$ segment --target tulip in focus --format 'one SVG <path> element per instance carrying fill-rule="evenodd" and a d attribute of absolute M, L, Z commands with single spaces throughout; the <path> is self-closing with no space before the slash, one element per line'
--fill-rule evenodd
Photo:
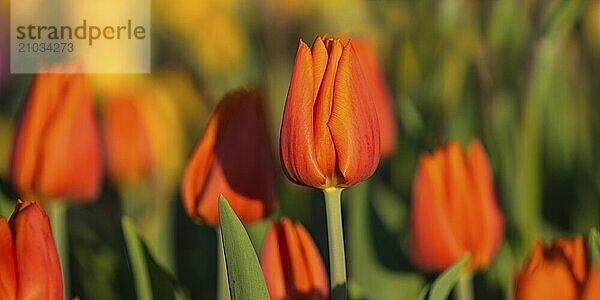
<path fill-rule="evenodd" d="M 473 271 L 484 268 L 489 264 L 501 242 L 503 227 L 503 218 L 496 202 L 492 174 L 488 160 L 480 141 L 472 140 L 465 154 L 457 142 L 453 141 L 438 149 L 432 154 L 424 154 L 420 157 L 413 185 L 410 237 L 410 255 L 414 264 L 423 270 L 432 272 L 444 270 L 466 253 L 470 252 L 469 270 Z"/>
<path fill-rule="evenodd" d="M 233 210 L 244 224 L 252 223 L 264 217 L 272 211 L 274 204 L 274 163 L 266 117 L 261 98 L 257 91 L 238 90 L 225 96 L 210 117 L 204 132 L 189 161 L 184 174 L 182 189 L 183 204 L 189 216 L 193 219 L 213 225 L 218 225 L 218 198 L 220 194 L 227 198 Z"/>
<path fill-rule="evenodd" d="M 37 202 L 31 201 L 18 201 L 15 211 L 8 222 L 5 218 L 0 216 L 0 299 L 6 300 L 27 299 L 63 299 L 63 289 L 61 267 L 50 228 L 48 216 Z"/>
<path fill-rule="evenodd" d="M 100 186 L 102 161 L 99 134 L 92 106 L 92 93 L 86 76 L 82 74 L 37 74 L 30 89 L 15 136 L 12 150 L 11 169 L 11 179 L 18 192 L 24 195 L 36 195 L 42 197 L 60 197 L 80 199 L 92 199 L 97 195 Z M 61 69 L 69 67 L 57 66 L 51 70 L 42 68 L 39 73 L 52 72 L 60 73 Z"/>
<path fill-rule="evenodd" d="M 374 102 L 378 118 L 381 137 L 380 142 L 381 152 L 382 156 L 387 156 L 393 153 L 396 147 L 396 137 L 397 133 L 396 124 L 396 119 L 392 102 L 392 98 L 379 62 L 376 51 L 370 41 L 364 38 L 353 39 L 353 45 L 359 60 Z"/>
<path fill-rule="evenodd" d="M 321 189 L 349 187 L 370 177 L 378 165 L 380 154 L 380 135 L 376 109 L 373 103 L 372 96 L 351 40 L 343 41 L 339 39 L 317 37 L 311 49 L 301 40 L 298 48 L 283 115 L 280 138 L 280 153 L 284 171 L 289 178 L 296 183 Z"/>
<path fill-rule="evenodd" d="M 311 237 L 304 227 L 299 223 L 294 224 L 286 217 L 277 222 L 273 223 L 267 231 L 261 254 L 261 264 L 270 297 L 274 300 L 293 299 L 327 299 L 329 294 L 328 281 L 320 254 Z"/>
<path fill-rule="evenodd" d="M 532 300 L 542 299 L 547 300 L 575 300 L 579 299 L 584 300 L 600 299 L 600 264 L 596 264 L 590 271 L 585 242 L 583 238 L 579 236 L 571 239 L 556 239 L 550 247 L 545 247 L 542 241 L 536 241 L 533 247 L 531 255 L 523 268 L 517 276 L 515 290 L 515 300 L 521 300 L 525 299 Z"/>

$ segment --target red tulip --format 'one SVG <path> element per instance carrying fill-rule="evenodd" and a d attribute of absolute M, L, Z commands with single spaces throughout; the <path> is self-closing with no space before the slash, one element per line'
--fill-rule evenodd
<path fill-rule="evenodd" d="M 547 300 L 558 299 L 565 300 L 574 299 L 600 299 L 600 264 L 596 265 L 591 273 L 589 270 L 587 252 L 584 239 L 580 236 L 572 239 L 561 239 L 554 241 L 551 247 L 545 247 L 540 239 L 535 243 L 530 256 L 524 267 L 517 276 L 515 288 L 515 300 L 528 299 L 534 300 L 541 299 Z"/>
<path fill-rule="evenodd" d="M 280 154 L 285 173 L 293 182 L 322 189 L 336 187 L 349 187 L 371 176 L 378 165 L 380 154 L 380 136 L 377 115 L 369 88 L 351 41 L 343 42 L 339 39 L 317 37 L 311 49 L 301 40 L 299 44 L 283 116 L 280 138 Z"/>
<path fill-rule="evenodd" d="M 99 136 L 92 105 L 92 92 L 84 74 L 37 74 L 31 87 L 13 144 L 11 164 L 11 179 L 17 190 L 23 194 L 31 194 L 47 197 L 60 197 L 86 199 L 95 197 L 99 190 L 102 169 Z M 55 67 L 54 72 L 62 67 Z"/>
<path fill-rule="evenodd" d="M 391 96 L 378 60 L 376 52 L 373 46 L 367 39 L 362 38 L 353 40 L 353 45 L 356 52 L 363 71 L 374 102 L 378 118 L 381 137 L 380 143 L 382 156 L 390 155 L 395 149 L 397 141 L 396 137 L 397 133 L 396 124 L 396 119 Z"/>
<path fill-rule="evenodd" d="M 247 225 L 264 217 L 272 211 L 274 204 L 274 165 L 265 113 L 259 93 L 255 91 L 250 92 L 239 90 L 225 96 L 210 117 L 204 132 L 194 151 L 185 171 L 182 188 L 183 203 L 189 217 L 213 225 L 218 225 L 218 195 L 223 194 L 241 221 Z"/>
<path fill-rule="evenodd" d="M 61 267 L 52 236 L 48 217 L 44 211 L 38 203 L 30 201 L 25 202 L 19 201 L 16 209 L 9 222 L 0 216 L 0 299 L 63 299 Z"/>
<path fill-rule="evenodd" d="M 145 177 L 152 171 L 153 158 L 152 157 L 150 140 L 144 118 L 140 101 L 145 101 L 145 99 L 140 99 L 135 95 L 124 94 L 116 96 L 105 102 L 103 114 L 103 131 L 106 148 L 107 165 L 110 176 L 117 182 L 133 182 Z"/>
<path fill-rule="evenodd" d="M 479 141 L 475 140 L 470 143 L 466 154 L 457 142 L 451 142 L 435 151 L 432 155 L 424 154 L 420 157 L 413 185 L 413 191 L 410 236 L 410 252 L 413 262 L 422 269 L 428 271 L 442 271 L 467 252 L 471 254 L 469 265 L 470 270 L 481 269 L 488 265 L 493 257 L 501 241 L 503 226 L 503 218 L 496 204 L 491 168 L 483 148 Z"/>
<path fill-rule="evenodd" d="M 266 235 L 261 254 L 261 264 L 267 286 L 271 299 L 275 300 L 290 299 L 327 299 L 329 294 L 328 281 L 320 254 L 308 232 L 300 223 L 293 224 L 289 219 L 284 218 L 269 227 Z"/>

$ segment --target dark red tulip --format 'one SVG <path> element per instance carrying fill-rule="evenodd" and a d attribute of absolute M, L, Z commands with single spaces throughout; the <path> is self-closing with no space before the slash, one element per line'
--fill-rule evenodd
<path fill-rule="evenodd" d="M 210 117 L 203 134 L 186 167 L 182 187 L 183 204 L 189 217 L 215 226 L 219 223 L 217 202 L 220 194 L 224 196 L 242 222 L 246 224 L 259 220 L 271 212 L 274 206 L 274 163 L 266 118 L 260 95 L 257 91 L 238 90 L 227 95 L 223 98 Z"/>

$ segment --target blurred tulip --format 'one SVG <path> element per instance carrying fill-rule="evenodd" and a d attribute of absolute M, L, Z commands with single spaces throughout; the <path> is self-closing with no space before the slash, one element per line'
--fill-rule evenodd
<path fill-rule="evenodd" d="M 117 182 L 134 182 L 149 175 L 152 168 L 152 156 L 148 133 L 140 105 L 144 99 L 137 99 L 136 95 L 132 95 L 124 93 L 106 101 L 104 106 L 103 117 L 103 131 L 106 148 L 107 165 L 109 175 Z"/>
<path fill-rule="evenodd" d="M 0 299 L 63 299 L 61 269 L 55 245 L 53 240 L 48 217 L 39 204 L 33 201 L 18 201 L 15 211 L 8 222 L 5 218 L 0 216 Z"/>
<path fill-rule="evenodd" d="M 260 94 L 256 91 L 239 90 L 228 94 L 223 98 L 210 117 L 204 132 L 189 161 L 184 174 L 182 189 L 183 203 L 187 213 L 193 219 L 213 225 L 219 224 L 217 204 L 218 197 L 221 193 L 227 198 L 232 208 L 243 223 L 247 224 L 257 221 L 270 213 L 274 205 L 274 163 L 265 113 Z"/>
<path fill-rule="evenodd" d="M 322 259 L 310 235 L 300 223 L 293 224 L 289 219 L 284 218 L 277 222 L 273 223 L 267 231 L 261 254 L 261 264 L 271 299 L 275 300 L 292 299 L 327 299 L 329 294 L 328 278 L 323 265 Z"/>
<path fill-rule="evenodd" d="M 503 227 L 503 218 L 496 202 L 492 174 L 487 157 L 479 140 L 472 140 L 465 154 L 457 142 L 453 141 L 435 151 L 432 155 L 426 154 L 421 155 L 413 183 L 413 191 L 410 236 L 410 252 L 413 263 L 425 271 L 442 271 L 467 252 L 471 254 L 469 269 L 473 271 L 484 268 L 489 264 L 501 242 Z"/>
<path fill-rule="evenodd" d="M 593 267 L 591 271 L 589 276 L 581 298 L 583 300 L 587 300 L 600 299 L 600 263 L 596 263 Z"/>
<path fill-rule="evenodd" d="M 23 194 L 34 194 L 45 197 L 61 197 L 81 199 L 90 199 L 95 197 L 99 191 L 102 169 L 102 161 L 99 135 L 92 105 L 92 93 L 86 76 L 81 74 L 37 74 L 34 79 L 16 132 L 12 150 L 11 169 L 11 179 L 17 190 Z M 59 72 L 64 66 L 55 66 L 52 71 Z M 45 73 L 48 69 L 41 69 L 39 73 Z"/>
<path fill-rule="evenodd" d="M 370 92 L 351 41 L 344 42 L 339 39 L 317 37 L 311 50 L 303 41 L 299 43 L 290 85 L 284 110 L 280 138 L 280 154 L 285 173 L 293 181 L 299 184 L 324 189 L 337 187 L 341 188 L 351 186 L 371 176 L 378 165 L 380 154 L 380 136 L 377 115 Z"/>
<path fill-rule="evenodd" d="M 360 63 L 372 96 L 373 101 L 377 112 L 381 137 L 380 142 L 381 152 L 382 156 L 387 156 L 393 153 L 396 146 L 397 140 L 396 118 L 391 96 L 375 50 L 372 44 L 367 39 L 361 38 L 352 40 L 352 42 Z"/>
<path fill-rule="evenodd" d="M 517 276 L 515 290 L 515 300 L 526 299 L 530 300 L 542 299 L 546 300 L 559 299 L 563 300 L 576 299 L 600 299 L 600 264 L 595 266 L 592 272 L 589 271 L 587 252 L 584 239 L 579 236 L 572 239 L 561 239 L 555 240 L 551 247 L 544 247 L 543 242 L 539 240 L 534 244 L 531 255 L 523 268 Z"/>

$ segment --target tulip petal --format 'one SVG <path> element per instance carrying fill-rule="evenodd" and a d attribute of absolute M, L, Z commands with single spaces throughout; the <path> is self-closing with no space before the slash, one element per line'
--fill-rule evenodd
<path fill-rule="evenodd" d="M 492 171 L 489 162 L 482 145 L 477 139 L 470 142 L 467 152 L 470 174 L 475 194 L 473 206 L 476 207 L 478 220 L 477 227 L 481 233 L 476 235 L 474 238 L 480 240 L 476 245 L 479 254 L 474 258 L 479 261 L 479 265 L 487 265 L 491 260 L 499 246 L 502 240 L 503 225 L 504 221 L 496 200 L 492 176 Z"/>
<path fill-rule="evenodd" d="M 112 178 L 117 182 L 128 182 L 137 180 L 149 174 L 152 169 L 152 155 L 148 132 L 143 119 L 140 101 L 149 101 L 145 98 L 139 99 L 136 95 L 123 93 L 123 94 L 114 96 L 105 102 L 103 114 L 103 130 L 106 148 L 107 166 Z"/>
<path fill-rule="evenodd" d="M 371 43 L 365 39 L 353 39 L 352 44 L 356 52 L 367 83 L 371 92 L 373 101 L 377 112 L 381 137 L 380 145 L 381 147 L 381 154 L 384 156 L 390 155 L 394 150 L 397 142 L 396 135 L 397 135 L 396 120 L 390 92 L 386 84 L 385 77 L 380 67 L 376 52 Z"/>
<path fill-rule="evenodd" d="M 322 62 L 327 58 L 321 49 L 315 49 L 314 63 L 318 68 L 317 72 L 313 71 L 313 55 L 310 49 L 304 42 L 300 41 L 295 60 L 290 86 L 288 92 L 284 109 L 280 135 L 280 154 L 286 175 L 296 183 L 312 186 L 326 186 L 326 175 L 320 169 L 315 150 L 313 119 L 314 102 L 318 87 L 314 85 L 319 76 L 314 74 L 322 71 Z"/>
<path fill-rule="evenodd" d="M 263 217 L 271 211 L 274 206 L 274 166 L 265 116 L 258 92 L 237 91 L 226 95 L 213 114 L 186 170 L 183 186 L 184 205 L 189 215 L 200 218 L 205 222 L 212 225 L 218 224 L 217 200 L 220 194 L 227 198 L 232 208 L 243 223 L 249 224 Z"/>
<path fill-rule="evenodd" d="M 592 269 L 589 276 L 581 297 L 582 300 L 595 300 L 600 299 L 600 263 L 596 263 L 596 264 Z"/>
<path fill-rule="evenodd" d="M 279 239 L 275 224 L 271 224 L 266 234 L 262 248 L 261 255 L 261 265 L 269 293 L 271 299 L 276 300 L 281 300 L 285 299 L 287 293 L 284 273 L 283 268 L 283 262 L 280 255 L 281 251 Z"/>
<path fill-rule="evenodd" d="M 11 219 L 11 225 L 13 229 L 15 238 L 15 247 L 18 275 L 18 299 L 60 299 L 63 297 L 61 268 L 52 236 L 48 217 L 37 202 L 27 202 L 25 203 L 19 203 L 17 210 Z"/>
<path fill-rule="evenodd" d="M 314 242 L 302 224 L 298 223 L 294 225 L 300 243 L 307 268 L 310 275 L 312 290 L 311 288 L 311 293 L 315 299 L 327 299 L 329 294 L 329 287 L 328 278 L 324 268 L 320 254 Z"/>
<path fill-rule="evenodd" d="M 541 241 L 537 241 L 534 247 L 530 258 L 527 265 L 518 276 L 516 281 L 515 296 L 515 300 L 572 300 L 578 299 L 578 288 L 577 283 L 572 275 L 568 264 L 561 255 L 546 255 L 543 245 Z"/>
<path fill-rule="evenodd" d="M 377 115 L 363 73 L 350 41 L 343 49 L 336 75 L 331 115 L 328 124 L 335 146 L 338 168 L 342 178 L 338 186 L 345 187 L 353 185 L 371 176 L 378 165 L 380 154 L 380 136 Z"/>
<path fill-rule="evenodd" d="M 566 260 L 575 279 L 580 286 L 583 286 L 588 273 L 588 264 L 587 251 L 585 241 L 580 235 L 571 239 L 559 239 L 554 241 L 550 251 L 556 252 L 554 255 L 562 256 L 561 257 Z"/>
<path fill-rule="evenodd" d="M 15 253 L 11 230 L 5 218 L 0 216 L 0 299 L 5 299 L 9 300 L 16 299 L 17 283 Z"/>
<path fill-rule="evenodd" d="M 450 265 L 464 253 L 464 249 L 458 244 L 446 213 L 445 192 L 444 188 L 445 184 L 441 167 L 443 163 L 442 157 L 425 154 L 420 158 L 415 177 L 413 188 L 410 234 L 410 251 L 411 257 L 415 264 L 427 271 L 439 271 Z"/>
<path fill-rule="evenodd" d="M 89 84 L 82 74 L 74 74 L 65 87 L 66 94 L 61 105 L 61 112 L 57 111 L 46 129 L 40 168 L 39 187 L 42 193 L 53 197 L 66 196 L 77 198 L 91 198 L 98 193 L 101 169 L 99 134 L 92 109 L 92 96 Z M 65 161 L 77 167 L 65 168 Z"/>

